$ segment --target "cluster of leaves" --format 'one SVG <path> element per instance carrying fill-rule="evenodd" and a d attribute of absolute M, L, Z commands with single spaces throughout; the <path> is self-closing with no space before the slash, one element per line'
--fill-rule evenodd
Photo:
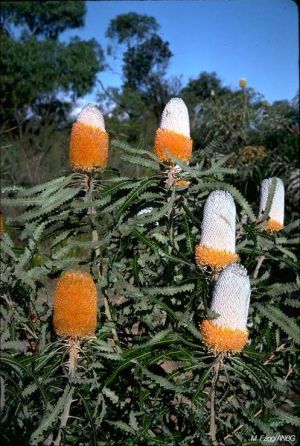
<path fill-rule="evenodd" d="M 15 218 L 6 220 L 6 230 L 2 237 L 1 280 L 2 310 L 1 400 L 3 440 L 6 445 L 135 445 L 210 445 L 215 436 L 219 444 L 251 444 L 251 435 L 295 434 L 300 421 L 296 416 L 297 371 L 299 300 L 296 294 L 300 283 L 297 261 L 299 220 L 288 221 L 279 236 L 263 232 L 263 222 L 257 222 L 258 195 L 254 209 L 227 178 L 234 177 L 235 169 L 227 164 L 230 156 L 221 156 L 219 142 L 212 143 L 188 166 L 173 158 L 181 169 L 176 176 L 190 182 L 181 188 L 168 175 L 168 168 L 151 153 L 140 146 L 133 148 L 119 141 L 112 141 L 123 163 L 137 165 L 150 173 L 142 178 L 129 178 L 110 168 L 101 173 L 86 174 L 74 173 L 28 189 L 12 187 L 4 188 L 3 206 L 22 209 Z M 249 319 L 250 343 L 241 354 L 223 357 L 217 380 L 213 385 L 217 357 L 205 348 L 199 328 L 202 318 L 213 317 L 209 309 L 216 274 L 195 265 L 194 248 L 199 242 L 203 205 L 210 191 L 217 189 L 228 190 L 237 203 L 237 251 L 251 278 L 252 290 Z M 70 268 L 87 270 L 92 274 L 98 289 L 100 307 L 96 336 L 81 343 L 79 364 L 74 377 L 67 374 L 68 344 L 55 337 L 51 322 L 53 285 L 62 272 Z M 265 259 L 257 273 L 257 261 L 262 255 Z M 268 219 L 271 196 L 263 219 Z M 216 428 L 212 433 L 212 418 L 215 418 Z M 212 393 L 214 397 L 214 416 L 212 412 Z"/>

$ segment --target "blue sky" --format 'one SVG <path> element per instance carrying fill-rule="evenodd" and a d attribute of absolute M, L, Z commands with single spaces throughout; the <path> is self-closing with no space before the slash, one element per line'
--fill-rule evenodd
<path fill-rule="evenodd" d="M 109 42 L 104 36 L 109 23 L 116 15 L 131 12 L 135 12 L 154 16 L 160 25 L 160 35 L 170 43 L 170 48 L 174 55 L 168 70 L 168 76 L 181 76 L 183 85 L 191 78 L 196 78 L 201 71 L 217 72 L 224 84 L 237 89 L 239 78 L 246 77 L 249 85 L 264 95 L 267 100 L 292 99 L 298 90 L 298 13 L 296 5 L 292 0 L 198 0 L 158 1 L 101 1 L 87 2 L 87 13 L 84 28 L 66 32 L 64 38 L 77 35 L 84 39 L 96 38 L 105 50 Z M 113 67 L 113 72 L 101 72 L 99 77 L 105 86 L 120 86 L 122 81 L 121 74 L 121 60 L 107 59 Z M 83 102 L 95 100 L 95 91 L 86 97 Z"/>

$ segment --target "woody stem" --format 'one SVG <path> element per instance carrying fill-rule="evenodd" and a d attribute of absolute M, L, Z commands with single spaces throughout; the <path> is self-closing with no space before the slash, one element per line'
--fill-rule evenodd
<path fill-rule="evenodd" d="M 258 276 L 258 274 L 264 260 L 265 260 L 265 256 L 263 255 L 259 257 L 257 263 L 255 270 L 253 274 L 253 278 L 256 279 Z"/>
<path fill-rule="evenodd" d="M 72 388 L 65 403 L 63 411 L 60 418 L 60 425 L 58 433 L 56 438 L 53 442 L 53 446 L 59 446 L 61 442 L 62 432 L 66 426 L 70 415 L 71 404 L 72 405 L 73 390 Z M 70 378 L 74 377 L 78 361 L 79 341 L 77 337 L 71 337 L 70 340 L 70 346 L 69 357 L 68 370 Z"/>
<path fill-rule="evenodd" d="M 210 401 L 210 435 L 212 443 L 214 446 L 218 444 L 217 442 L 216 435 L 217 431 L 215 419 L 215 403 L 216 387 L 217 383 L 222 359 L 221 355 L 219 355 L 213 367 L 213 376 L 211 392 Z"/>

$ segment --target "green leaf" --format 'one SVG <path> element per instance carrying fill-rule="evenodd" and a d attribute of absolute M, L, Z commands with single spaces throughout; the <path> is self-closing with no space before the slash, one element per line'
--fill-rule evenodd
<path fill-rule="evenodd" d="M 16 219 L 18 221 L 29 221 L 43 216 L 50 213 L 54 210 L 62 205 L 76 196 L 80 189 L 67 188 L 59 191 L 54 195 L 46 202 L 45 206 L 41 206 L 41 208 L 28 211 L 25 212 Z"/>
<path fill-rule="evenodd" d="M 299 298 L 291 299 L 293 298 L 287 298 L 284 302 L 285 305 L 294 307 L 295 308 L 300 308 L 300 302 Z"/>
<path fill-rule="evenodd" d="M 102 389 L 102 393 L 108 398 L 115 404 L 117 404 L 119 401 L 119 399 L 115 392 L 108 388 L 109 387 L 105 387 Z"/>
<path fill-rule="evenodd" d="M 300 289 L 299 284 L 294 282 L 290 282 L 292 283 L 277 283 L 273 285 L 270 289 L 270 295 L 273 296 L 277 296 L 285 294 L 290 294 L 296 291 L 299 291 Z"/>
<path fill-rule="evenodd" d="M 30 438 L 30 444 L 38 446 L 45 438 L 47 433 L 54 425 L 58 420 L 59 415 L 63 410 L 68 400 L 72 398 L 73 392 L 73 388 L 72 390 L 68 384 L 64 390 L 63 395 L 59 398 L 57 403 L 53 409 L 44 416 L 41 422 L 36 430 L 32 434 Z"/>
<path fill-rule="evenodd" d="M 154 179 L 145 179 L 140 181 L 134 189 L 129 194 L 126 199 L 124 203 L 118 210 L 116 214 L 116 218 L 119 219 L 125 211 L 136 199 L 142 192 L 148 188 L 154 183 Z"/>
<path fill-rule="evenodd" d="M 159 295 L 172 296 L 180 293 L 189 292 L 193 290 L 194 290 L 195 286 L 193 283 L 187 283 L 187 284 L 175 286 L 160 287 L 154 288 L 144 288 L 142 291 L 146 294 Z"/>
<path fill-rule="evenodd" d="M 145 375 L 157 384 L 163 388 L 167 389 L 168 390 L 174 391 L 179 393 L 181 388 L 179 386 L 172 383 L 167 379 L 161 376 L 159 376 L 155 374 L 144 368 L 143 369 L 143 374 Z"/>
<path fill-rule="evenodd" d="M 128 161 L 128 162 L 133 164 L 138 165 L 158 171 L 160 169 L 160 165 L 154 161 L 147 159 L 143 158 L 139 156 L 121 155 L 121 159 L 124 161 Z"/>
<path fill-rule="evenodd" d="M 133 433 L 133 431 L 131 427 L 126 423 L 122 421 L 105 421 L 109 424 L 113 426 L 115 426 L 119 429 L 127 433 Z"/>
<path fill-rule="evenodd" d="M 157 222 L 162 218 L 166 216 L 168 212 L 172 209 L 174 203 L 175 197 L 175 189 L 174 189 L 170 198 L 160 209 L 153 208 L 150 213 L 144 214 L 146 215 L 139 216 L 135 219 L 135 223 L 139 225 L 149 224 L 150 223 Z"/>
<path fill-rule="evenodd" d="M 288 424 L 298 427 L 300 427 L 300 418 L 287 412 L 282 410 L 278 408 L 274 408 L 273 407 L 272 412 L 279 417 L 281 421 L 283 421 Z"/>
<path fill-rule="evenodd" d="M 264 304 L 257 303 L 256 306 L 259 312 L 268 319 L 272 322 L 277 325 L 287 334 L 298 344 L 300 343 L 300 330 L 296 323 L 278 308 L 270 304 Z"/>

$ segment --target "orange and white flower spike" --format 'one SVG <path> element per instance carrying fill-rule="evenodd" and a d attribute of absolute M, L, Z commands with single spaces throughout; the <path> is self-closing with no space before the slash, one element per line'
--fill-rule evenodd
<path fill-rule="evenodd" d="M 88 172 L 95 170 L 101 170 L 107 166 L 108 156 L 108 134 L 105 130 L 105 125 L 103 115 L 97 107 L 91 104 L 89 104 L 83 108 L 72 128 L 70 146 L 70 163 L 76 170 L 80 170 Z"/>
<path fill-rule="evenodd" d="M 196 246 L 195 251 L 196 263 L 199 265 L 206 265 L 216 269 L 222 269 L 229 264 L 237 262 L 239 258 L 235 251 L 236 229 L 236 210 L 233 198 L 230 193 L 220 190 L 216 190 L 210 194 L 205 204 L 204 209 L 201 238 L 200 244 Z"/>
<path fill-rule="evenodd" d="M 246 89 L 247 84 L 247 80 L 245 78 L 241 78 L 239 82 L 239 86 L 244 89 L 245 87 Z"/>
<path fill-rule="evenodd" d="M 172 163 L 172 161 L 166 153 L 166 149 L 168 149 L 172 155 L 185 162 L 190 160 L 192 152 L 192 141 L 190 137 L 190 127 L 188 110 L 184 102 L 181 98 L 172 98 L 165 107 L 162 114 L 160 126 L 156 133 L 155 140 L 155 152 L 159 159 L 164 162 Z"/>
<path fill-rule="evenodd" d="M 248 341 L 247 321 L 251 291 L 250 286 L 250 281 L 246 270 L 243 266 L 235 264 L 231 264 L 222 271 L 216 283 L 213 293 L 213 297 L 211 306 L 211 310 L 219 314 L 218 318 L 211 320 L 204 320 L 201 325 L 201 330 L 204 342 L 209 349 L 218 352 L 237 352 L 242 350 Z"/>
<path fill-rule="evenodd" d="M 269 219 L 265 226 L 265 230 L 269 232 L 277 232 L 284 228 L 284 206 L 285 196 L 284 185 L 281 179 L 274 177 L 276 181 L 275 190 L 271 207 L 269 214 Z M 259 218 L 265 210 L 267 204 L 268 198 L 272 183 L 273 178 L 263 179 L 261 186 L 260 201 L 259 214 Z"/>

